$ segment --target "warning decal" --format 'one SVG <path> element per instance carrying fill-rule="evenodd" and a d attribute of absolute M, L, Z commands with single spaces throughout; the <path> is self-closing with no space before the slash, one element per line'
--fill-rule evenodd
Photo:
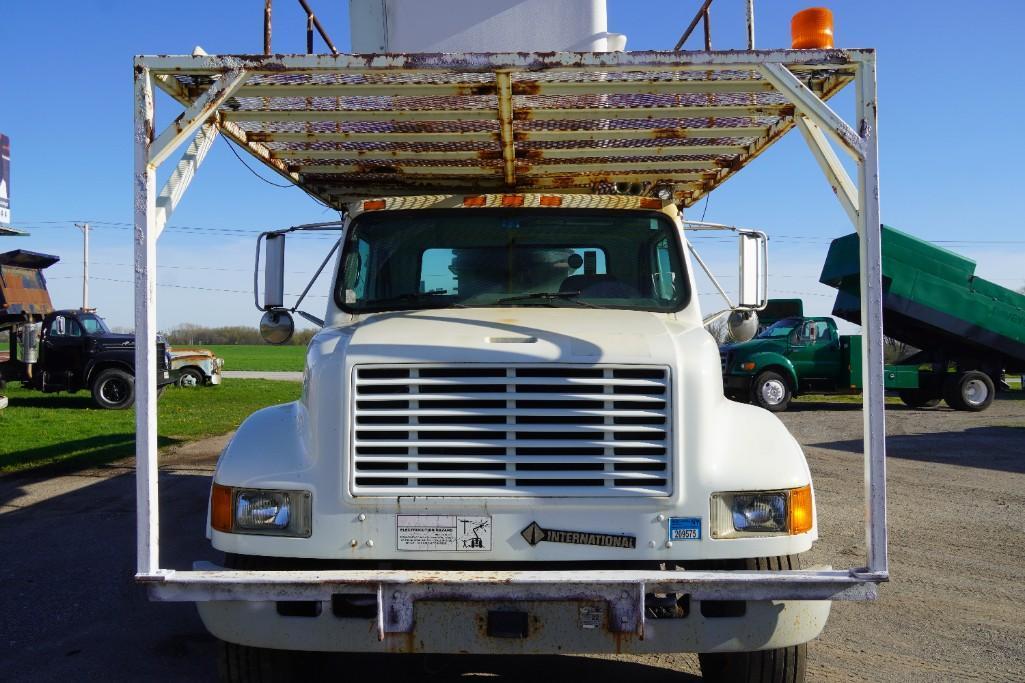
<path fill-rule="evenodd" d="M 492 518 L 487 516 L 427 515 L 396 515 L 396 546 L 398 550 L 411 551 L 492 551 Z"/>

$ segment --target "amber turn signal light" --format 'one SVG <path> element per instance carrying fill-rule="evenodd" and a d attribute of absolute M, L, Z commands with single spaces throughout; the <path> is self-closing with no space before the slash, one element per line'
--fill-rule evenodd
<path fill-rule="evenodd" d="M 211 490 L 210 520 L 212 528 L 218 531 L 231 533 L 233 524 L 232 505 L 232 488 L 224 486 L 214 483 Z"/>
<path fill-rule="evenodd" d="M 811 486 L 806 486 L 790 490 L 789 521 L 789 534 L 795 534 L 804 533 L 811 530 L 813 523 L 813 506 Z"/>

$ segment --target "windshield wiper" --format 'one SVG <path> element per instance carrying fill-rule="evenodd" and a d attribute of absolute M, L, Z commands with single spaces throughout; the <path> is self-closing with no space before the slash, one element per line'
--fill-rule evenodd
<path fill-rule="evenodd" d="M 424 303 L 431 304 L 431 307 L 439 307 L 466 308 L 462 304 L 451 302 L 439 301 L 437 297 L 446 295 L 448 292 L 423 292 L 419 293 L 407 293 L 394 296 L 375 299 L 364 300 L 358 303 L 362 307 L 368 307 L 385 306 L 393 304 L 414 303 Z"/>
<path fill-rule="evenodd" d="M 602 308 L 600 306 L 577 299 L 582 293 L 579 291 L 563 291 L 561 292 L 537 292 L 500 298 L 494 303 L 499 304 L 521 301 L 540 300 L 550 305 L 555 301 L 568 301 L 583 307 L 596 308 Z"/>

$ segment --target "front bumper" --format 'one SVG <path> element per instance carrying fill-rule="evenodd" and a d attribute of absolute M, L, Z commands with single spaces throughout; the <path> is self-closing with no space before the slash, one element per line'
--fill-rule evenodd
<path fill-rule="evenodd" d="M 703 652 L 747 651 L 784 647 L 813 640 L 823 630 L 832 604 L 827 600 L 752 600 L 730 603 L 727 610 L 718 600 L 762 595 L 754 572 L 551 572 L 419 572 L 419 577 L 391 571 L 388 583 L 365 582 L 355 579 L 333 584 L 326 573 L 317 587 L 306 582 L 304 590 L 293 589 L 312 577 L 301 571 L 296 583 L 281 583 L 273 593 L 251 594 L 258 586 L 230 582 L 248 573 L 224 571 L 224 583 L 208 593 L 210 600 L 196 603 L 207 630 L 222 640 L 258 647 L 318 651 L 513 654 Z M 835 576 L 806 590 L 790 588 L 789 593 L 857 599 L 874 593 L 874 586 L 834 572 L 821 572 Z M 673 616 L 656 618 L 645 606 L 660 589 L 688 596 Z M 519 619 L 523 629 L 513 634 L 492 629 L 496 616 Z M 164 599 L 187 599 L 190 591 L 165 587 L 153 593 Z M 741 582 L 752 584 L 738 593 L 735 579 L 709 582 L 698 575 L 742 576 Z M 346 608 L 355 602 L 364 606 L 358 614 Z M 779 572 L 794 578 L 802 572 Z M 675 576 L 676 582 L 656 579 Z"/>

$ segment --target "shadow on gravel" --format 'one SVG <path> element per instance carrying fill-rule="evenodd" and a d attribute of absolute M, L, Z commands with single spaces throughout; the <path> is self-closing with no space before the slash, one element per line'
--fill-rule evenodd
<path fill-rule="evenodd" d="M 12 451 L 4 455 L 4 464 L 10 466 L 24 466 L 37 461 L 44 461 L 41 465 L 28 467 L 11 476 L 27 476 L 32 477 L 51 476 L 71 473 L 78 470 L 108 463 L 115 460 L 133 455 L 135 451 L 135 435 L 133 431 L 95 436 L 32 448 Z M 182 443 L 182 440 L 164 436 L 158 436 L 158 448 L 164 448 Z M 72 452 L 72 457 L 52 462 L 47 461 Z"/>
<path fill-rule="evenodd" d="M 14 501 L 31 486 L 37 502 L 0 515 L 0 615 L 0 668 L 3 680 L 76 681 L 150 680 L 169 681 L 216 681 L 217 643 L 204 628 L 192 603 L 150 603 L 144 590 L 135 584 L 135 474 L 114 475 L 93 469 L 54 481 L 24 475 L 0 477 L 0 500 Z M 630 681 L 634 683 L 698 681 L 698 677 L 666 668 L 627 661 L 569 656 L 312 655 L 300 657 L 299 671 L 309 670 L 310 676 L 295 679 L 316 681 L 329 679 L 439 683 L 482 677 L 529 683 L 554 680 Z M 178 569 L 190 568 L 192 560 L 222 561 L 203 536 L 210 476 L 160 471 L 161 566 Z"/>
<path fill-rule="evenodd" d="M 215 641 L 205 632 L 192 603 L 150 603 L 144 590 L 135 584 L 135 474 L 110 475 L 110 471 L 92 470 L 54 479 L 24 475 L 0 477 L 0 499 L 19 508 L 0 514 L 0 615 L 0 668 L 6 681 L 215 680 Z M 160 481 L 162 566 L 187 569 L 194 559 L 220 560 L 204 537 L 209 476 L 162 473 Z M 31 489 L 35 503 L 18 502 L 19 495 Z"/>
<path fill-rule="evenodd" d="M 385 671 L 389 680 L 424 681 L 430 683 L 446 683 L 478 678 L 501 681 L 529 683 L 560 680 L 627 681 L 634 683 L 652 683 L 661 682 L 686 683 L 703 680 L 698 676 L 642 663 L 564 655 L 554 656 L 411 655 L 407 654 L 364 655 L 360 654 L 330 654 L 310 653 L 301 658 L 298 668 L 301 674 L 329 671 L 344 671 L 346 677 L 376 679 Z"/>
<path fill-rule="evenodd" d="M 887 436 L 887 457 L 939 463 L 1017 473 L 1025 473 L 1025 427 L 987 426 L 949 432 L 908 435 Z M 863 440 L 857 439 L 809 444 L 815 447 L 861 454 L 863 450 Z"/>
<path fill-rule="evenodd" d="M 809 400 L 799 399 L 790 403 L 786 412 L 806 412 L 815 411 L 846 412 L 859 411 L 863 408 L 861 402 L 831 401 L 827 399 L 819 400 Z"/>

